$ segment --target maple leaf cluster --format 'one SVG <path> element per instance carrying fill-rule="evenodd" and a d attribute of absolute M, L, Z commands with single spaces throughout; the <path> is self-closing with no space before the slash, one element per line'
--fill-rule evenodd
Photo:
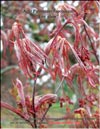
<path fill-rule="evenodd" d="M 44 119 L 46 114 L 50 107 L 54 103 L 59 102 L 59 106 L 62 108 L 64 103 L 66 103 L 66 110 L 69 109 L 69 114 L 73 114 L 73 119 L 78 115 L 82 120 L 78 126 L 83 127 L 89 128 L 90 127 L 94 128 L 98 128 L 99 126 L 98 120 L 100 116 L 98 102 L 99 104 L 99 95 L 95 93 L 90 93 L 90 90 L 98 90 L 99 84 L 99 59 L 97 51 L 98 50 L 98 46 L 99 34 L 89 25 L 87 21 L 88 17 L 91 17 L 92 13 L 98 14 L 100 5 L 98 1 L 81 1 L 80 4 L 80 8 L 76 8 L 66 3 L 60 4 L 57 9 L 61 11 L 68 11 L 68 15 L 64 14 L 63 17 L 65 20 L 64 25 L 62 22 L 62 16 L 60 11 L 55 24 L 56 22 L 56 27 L 51 34 L 52 36 L 46 47 L 42 48 L 34 42 L 33 42 L 27 37 L 21 24 L 18 20 L 12 25 L 12 29 L 10 33 L 11 39 L 18 59 L 18 63 L 25 76 L 32 79 L 36 82 L 37 78 L 41 75 L 41 71 L 43 70 L 49 74 L 54 81 L 58 78 L 62 81 L 58 88 L 59 90 L 64 80 L 68 87 L 75 93 L 75 89 L 73 81 L 76 77 L 78 90 L 81 96 L 77 101 L 79 106 L 72 112 L 68 107 L 69 104 L 74 105 L 69 96 L 65 95 L 58 97 L 58 89 L 55 94 L 50 93 L 42 96 L 36 96 L 33 93 L 33 97 L 24 95 L 24 87 L 22 83 L 19 79 L 16 79 L 16 83 L 14 83 L 14 89 L 17 93 L 14 97 L 17 104 L 17 108 L 15 109 L 11 106 L 3 102 L 2 101 L 1 106 L 13 111 L 14 112 L 19 115 L 29 123 L 33 127 L 37 127 L 36 123 L 40 124 L 39 127 L 41 127 L 41 124 Z M 29 120 L 32 118 L 39 118 L 39 120 L 34 120 L 34 124 Z M 67 29 L 68 25 L 72 27 L 74 32 Z M 72 62 L 70 55 L 74 57 L 75 63 Z M 91 112 L 94 105 L 96 107 L 96 111 Z M 70 38 L 73 34 L 75 40 L 71 41 Z M 90 119 L 95 116 L 95 121 Z M 93 55 L 95 59 L 95 63 L 92 59 Z M 67 111 L 65 116 L 67 116 Z"/>

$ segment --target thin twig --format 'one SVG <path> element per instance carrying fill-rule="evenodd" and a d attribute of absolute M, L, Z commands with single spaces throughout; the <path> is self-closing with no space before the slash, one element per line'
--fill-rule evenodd
<path fill-rule="evenodd" d="M 55 92 L 56 95 L 58 91 L 62 85 L 63 82 L 65 77 L 63 77 L 58 87 Z"/>
<path fill-rule="evenodd" d="M 35 128 L 37 128 L 36 116 L 35 107 L 35 89 L 37 77 L 34 82 L 33 92 L 32 97 L 32 106 L 33 112 L 34 124 Z"/>
<path fill-rule="evenodd" d="M 39 124 L 39 128 L 45 118 L 46 115 L 48 111 L 52 105 L 53 104 L 49 104 L 48 108 L 47 109 L 43 115 L 41 120 Z"/>
<path fill-rule="evenodd" d="M 34 124 L 35 128 L 37 128 L 36 113 L 35 108 L 35 90 L 37 78 L 38 77 L 40 76 L 37 74 L 35 76 L 34 74 L 35 81 L 34 79 L 34 84 L 32 98 L 32 106 L 33 112 Z M 42 67 L 40 67 L 37 72 L 38 73 L 40 73 L 42 69 L 40 68 Z M 45 63 L 43 62 L 42 62 L 43 64 Z"/>

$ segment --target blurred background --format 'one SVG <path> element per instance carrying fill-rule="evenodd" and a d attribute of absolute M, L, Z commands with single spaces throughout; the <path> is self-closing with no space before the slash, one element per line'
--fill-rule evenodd
<path fill-rule="evenodd" d="M 43 15 L 43 17 L 39 17 L 35 15 L 37 12 L 37 10 L 50 10 L 55 11 L 58 5 L 64 2 L 62 1 L 48 1 L 50 2 L 40 1 L 2 1 L 1 4 L 1 47 L 0 51 L 1 61 L 1 100 L 10 104 L 14 106 L 16 106 L 16 104 L 12 96 L 11 95 L 11 90 L 13 87 L 13 81 L 15 81 L 17 77 L 21 80 L 25 88 L 25 92 L 28 94 L 32 94 L 32 88 L 34 81 L 30 79 L 26 79 L 24 75 L 20 69 L 19 68 L 18 63 L 13 46 L 13 45 L 9 39 L 11 39 L 11 35 L 10 34 L 12 27 L 13 23 L 18 19 L 23 26 L 23 27 L 26 34 L 30 39 L 38 44 L 43 48 L 47 45 L 48 41 L 53 37 L 53 35 L 52 31 L 55 29 L 57 20 L 53 17 L 48 18 L 47 16 Z M 37 80 L 36 93 L 36 95 L 41 95 L 49 93 L 54 93 L 56 89 L 60 82 L 59 78 L 58 77 L 55 83 L 51 78 L 50 75 L 46 73 L 43 71 L 41 75 Z M 2 114 L 1 112 L 2 118 L 2 127 L 16 127 L 28 127 L 30 126 L 26 124 L 10 123 L 13 122 L 18 117 L 13 113 L 4 109 L 2 109 Z M 63 116 L 66 112 L 66 111 L 65 107 L 61 108 L 60 108 L 59 104 L 55 104 L 50 110 L 51 111 L 47 114 L 52 116 L 52 114 L 57 118 Z M 70 107 L 73 111 L 76 106 L 77 108 L 77 102 L 76 104 L 77 99 L 75 93 L 74 93 L 66 86 L 66 82 L 63 83 L 64 91 L 66 91 L 66 95 L 68 95 L 75 104 L 76 102 L 75 106 L 70 106 Z M 72 5 L 78 8 L 81 1 L 76 1 L 72 0 L 74 1 L 66 1 L 67 3 Z M 74 40 L 73 26 L 67 26 L 67 29 L 73 34 L 71 35 L 73 36 L 69 37 L 70 42 Z M 74 64 L 75 60 L 73 56 L 71 56 L 72 64 Z M 59 125 L 59 127 L 70 127 L 70 125 Z M 98 33 L 98 26 L 95 26 L 95 29 Z M 61 95 L 63 91 L 59 91 L 59 96 Z M 57 125 L 49 125 L 52 127 L 57 127 Z M 94 18 L 95 17 L 96 18 L 94 14 L 94 17 L 90 17 L 90 20 Z M 76 81 L 75 83 L 74 81 L 75 85 L 76 87 Z M 89 20 L 88 23 L 90 22 Z M 76 91 L 77 93 L 77 88 Z"/>

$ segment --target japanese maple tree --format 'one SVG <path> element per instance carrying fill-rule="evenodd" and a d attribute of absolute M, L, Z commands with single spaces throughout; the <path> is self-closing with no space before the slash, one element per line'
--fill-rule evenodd
<path fill-rule="evenodd" d="M 72 125 L 73 128 L 99 128 L 100 126 L 99 120 L 100 116 L 99 93 L 99 50 L 99 41 L 100 39 L 99 34 L 99 30 L 95 28 L 98 27 L 98 18 L 100 5 L 99 1 L 80 1 L 78 7 L 71 5 L 66 2 L 62 3 L 57 6 L 56 11 L 59 11 L 58 15 L 55 18 L 55 27 L 49 36 L 51 38 L 47 44 L 44 49 L 28 37 L 23 27 L 23 23 L 24 22 L 20 21 L 22 15 L 16 17 L 16 21 L 12 24 L 12 28 L 9 34 L 9 43 L 12 44 L 16 54 L 18 60 L 18 64 L 20 68 L 23 72 L 27 79 L 34 80 L 33 91 L 32 95 L 27 95 L 24 90 L 24 86 L 21 81 L 17 78 L 13 83 L 14 87 L 12 93 L 13 91 L 17 92 L 13 96 L 16 102 L 17 106 L 16 108 L 2 101 L 1 104 L 2 107 L 12 111 L 18 115 L 22 118 L 34 128 L 50 127 L 42 122 L 47 119 L 47 114 L 51 106 L 56 103 L 59 103 L 59 107 L 62 108 L 65 103 L 66 105 L 66 114 L 60 119 L 65 119 L 66 121 L 71 118 L 73 119 L 78 118 L 82 118 L 78 125 Z M 42 71 L 44 71 L 50 75 L 52 80 L 56 82 L 58 77 L 60 79 L 60 83 L 54 93 L 49 93 L 41 96 L 37 96 L 36 93 L 37 80 L 41 75 Z M 63 89 L 63 83 L 65 83 L 67 88 L 68 87 L 77 97 L 77 106 L 75 108 L 75 104 L 70 97 L 66 93 Z M 31 8 L 26 7 L 23 13 L 23 18 L 26 13 L 30 13 Z M 4 34 L 2 31 L 1 35 L 3 36 L 2 40 L 5 41 Z M 58 91 L 62 90 L 62 95 L 58 95 Z M 48 118 L 47 122 L 48 124 L 50 121 Z M 73 106 L 74 110 L 71 109 L 71 106 Z M 75 85 L 74 80 L 77 80 Z M 38 7 L 36 11 L 39 11 Z M 67 13 L 61 13 L 65 11 Z M 78 97 L 77 92 L 79 92 Z"/>

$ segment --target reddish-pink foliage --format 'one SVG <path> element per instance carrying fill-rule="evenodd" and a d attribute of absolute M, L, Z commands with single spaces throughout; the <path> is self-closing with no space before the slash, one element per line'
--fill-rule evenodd
<path fill-rule="evenodd" d="M 81 1 L 79 5 L 81 6 L 78 9 L 66 3 L 59 5 L 58 9 L 69 12 L 68 15 L 63 15 L 66 23 L 62 24 L 62 16 L 60 12 L 58 16 L 56 22 L 56 27 L 53 31 L 51 35 L 53 37 L 48 43 L 44 50 L 34 42 L 31 41 L 26 35 L 24 30 L 17 17 L 16 22 L 12 25 L 12 29 L 9 37 L 11 37 L 11 42 L 13 43 L 18 60 L 19 65 L 25 76 L 32 79 L 36 80 L 41 73 L 42 68 L 45 71 L 52 76 L 50 77 L 55 81 L 58 76 L 62 83 L 65 79 L 71 91 L 76 91 L 74 86 L 73 81 L 76 77 L 77 84 L 76 85 L 80 93 L 80 97 L 77 101 L 79 106 L 77 109 L 74 109 L 74 113 L 72 112 L 73 115 L 80 114 L 80 118 L 82 118 L 82 122 L 80 122 L 80 126 L 90 128 L 88 127 L 99 128 L 98 121 L 98 113 L 99 108 L 96 108 L 96 112 L 95 110 L 93 115 L 92 112 L 92 106 L 98 105 L 98 101 L 96 93 L 91 93 L 90 95 L 90 90 L 98 90 L 99 80 L 99 58 L 97 52 L 98 46 L 96 41 L 99 39 L 99 36 L 95 29 L 90 26 L 87 22 L 85 18 L 87 17 L 91 17 L 93 13 L 98 14 L 99 8 L 99 1 Z M 25 96 L 24 91 L 24 87 L 19 79 L 17 79 L 15 84 L 19 98 L 19 102 L 17 102 L 17 108 L 15 109 L 9 105 L 2 102 L 0 105 L 16 113 L 22 117 L 31 124 L 32 127 L 36 127 L 36 123 L 35 119 L 33 125 L 28 118 L 41 118 L 39 122 L 40 122 L 40 127 L 42 126 L 41 123 L 44 119 L 49 106 L 47 105 L 51 105 L 57 101 L 59 101 L 61 108 L 64 103 L 75 105 L 68 96 L 64 96 L 57 99 L 59 97 L 55 94 L 47 94 L 37 98 L 33 92 L 33 99 L 29 96 Z M 74 33 L 66 29 L 66 25 L 71 25 L 74 29 Z M 2 31 L 3 39 L 4 43 L 7 39 L 5 32 Z M 70 41 L 67 35 L 74 35 L 74 41 Z M 71 62 L 70 54 L 74 56 L 76 64 Z M 94 115 L 96 120 L 90 120 Z M 95 62 L 92 60 L 93 56 L 95 57 Z"/>

